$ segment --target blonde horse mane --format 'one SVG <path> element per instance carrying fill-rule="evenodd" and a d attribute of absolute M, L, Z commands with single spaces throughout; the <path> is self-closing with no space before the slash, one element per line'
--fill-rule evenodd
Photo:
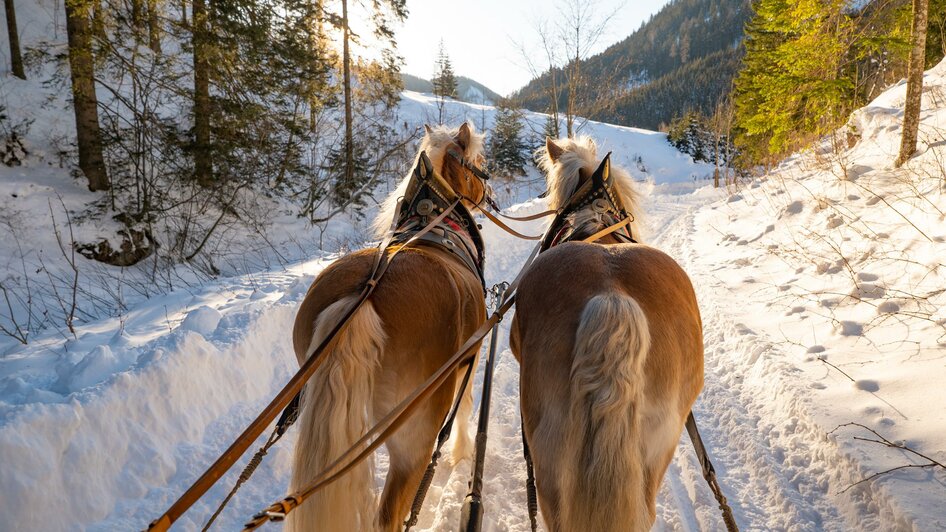
<path fill-rule="evenodd" d="M 580 170 L 585 170 L 586 176 L 590 176 L 597 168 L 600 163 L 597 153 L 597 145 L 590 136 L 581 136 L 574 138 L 559 139 L 551 141 L 563 151 L 554 161 L 545 146 L 537 151 L 539 167 L 546 175 L 548 190 L 548 205 L 550 209 L 557 209 L 563 205 L 576 190 L 580 182 Z M 640 197 L 627 170 L 611 162 L 610 174 L 627 211 L 635 218 L 631 225 L 632 234 L 638 242 L 642 242 L 644 224 L 642 220 L 642 211 L 639 204 Z M 573 221 L 576 227 L 598 222 L 597 217 L 592 211 L 578 213 Z"/>
<path fill-rule="evenodd" d="M 429 128 L 422 140 L 417 153 L 407 173 L 401 180 L 396 188 L 384 201 L 378 214 L 374 220 L 372 226 L 373 235 L 377 238 L 382 238 L 391 227 L 398 201 L 402 197 L 410 179 L 411 175 L 419 160 L 421 152 L 425 152 L 438 173 L 442 171 L 444 158 L 448 147 L 457 145 L 456 139 L 459 133 L 460 127 L 452 128 L 440 125 Z M 467 122 L 472 133 L 470 144 L 466 148 L 463 154 L 464 158 L 475 162 L 483 156 L 484 144 L 484 134 L 475 132 L 472 124 Z"/>

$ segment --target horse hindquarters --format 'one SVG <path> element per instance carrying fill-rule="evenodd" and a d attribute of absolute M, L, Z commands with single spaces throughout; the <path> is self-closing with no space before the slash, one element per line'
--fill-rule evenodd
<path fill-rule="evenodd" d="M 373 374 L 379 362 L 385 338 L 382 322 L 370 300 L 363 304 L 325 352 L 326 359 L 304 390 L 301 408 L 299 439 L 296 444 L 291 485 L 292 491 L 303 488 L 322 470 L 334 461 L 367 431 L 373 384 Z M 370 460 L 361 463 L 346 474 L 309 498 L 289 516 L 288 529 L 297 532 L 317 530 L 345 532 L 371 529 L 374 518 L 373 474 Z M 322 341 L 357 298 L 352 296 L 340 300 L 324 309 L 318 316 L 307 355 Z"/>
<path fill-rule="evenodd" d="M 640 454 L 640 420 L 641 398 L 645 386 L 644 366 L 651 342 L 647 318 L 637 301 L 624 294 L 614 292 L 593 297 L 585 306 L 577 331 L 571 370 L 570 403 L 565 434 L 563 459 L 570 465 L 561 469 L 562 504 L 561 511 L 562 530 L 614 531 L 621 530 L 649 530 L 651 522 L 644 494 L 642 460 Z"/>

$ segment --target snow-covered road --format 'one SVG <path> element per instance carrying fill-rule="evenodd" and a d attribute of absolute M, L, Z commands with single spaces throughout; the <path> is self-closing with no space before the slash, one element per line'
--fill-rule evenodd
<path fill-rule="evenodd" d="M 67 529 L 79 519 L 90 530 L 139 529 L 169 504 L 229 442 L 288 376 L 294 364 L 287 340 L 294 308 L 308 283 L 327 262 L 315 261 L 282 272 L 224 281 L 190 297 L 221 314 L 202 310 L 175 331 L 140 348 L 160 359 L 147 370 L 113 376 L 103 395 L 87 402 L 41 405 L 18 411 L 0 429 L 0 452 L 4 459 L 3 493 L 16 495 L 16 476 L 38 466 L 29 456 L 59 455 L 59 461 L 46 466 L 57 487 L 40 500 L 55 509 L 31 512 L 18 497 L 4 497 L 4 514 L 13 528 Z M 646 204 L 652 231 L 649 242 L 673 255 L 692 276 L 702 310 L 706 348 L 706 384 L 694 410 L 723 487 L 742 530 L 845 530 L 861 524 L 870 530 L 911 530 L 915 526 L 880 489 L 836 493 L 859 477 L 858 467 L 809 415 L 810 398 L 780 344 L 738 320 L 747 313 L 742 297 L 717 277 L 720 258 L 699 250 L 715 237 L 709 229 L 697 227 L 697 218 L 721 194 L 704 189 L 683 195 L 652 193 Z M 486 530 L 528 531 L 518 411 L 518 367 L 508 348 L 508 319 L 502 322 L 485 477 Z M 703 481 L 697 459 L 684 434 L 659 495 L 657 530 L 723 530 L 723 525 L 713 496 Z M 230 530 L 286 489 L 294 435 L 290 433 L 219 518 L 219 530 Z M 461 502 L 466 492 L 471 463 L 463 461 L 455 467 L 440 466 L 417 530 L 451 530 L 457 526 Z M 513 278 L 533 245 L 487 225 L 484 232 L 488 247 L 487 281 L 491 283 Z M 235 480 L 237 467 L 179 522 L 185 530 L 198 528 Z M 100 456 L 96 464 L 77 464 L 68 458 L 90 453 Z M 518 215 L 542 209 L 541 203 L 528 203 L 510 209 Z M 40 454 L 26 447 L 26 437 L 54 448 Z M 387 464 L 383 453 L 377 458 L 379 487 Z M 539 233 L 542 222 L 519 225 L 528 232 Z M 126 334 L 136 334 L 134 315 L 126 323 Z M 165 390 L 161 398 L 147 399 L 158 388 Z M 152 418 L 140 419 L 150 407 Z"/>

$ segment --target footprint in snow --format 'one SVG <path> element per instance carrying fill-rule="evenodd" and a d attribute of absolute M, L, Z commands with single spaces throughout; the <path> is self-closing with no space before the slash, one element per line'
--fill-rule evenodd
<path fill-rule="evenodd" d="M 863 333 L 863 325 L 857 322 L 844 320 L 845 321 L 841 321 L 837 327 L 838 332 L 843 336 L 861 336 Z"/>
<path fill-rule="evenodd" d="M 871 392 L 877 392 L 880 388 L 878 382 L 874 380 L 868 379 L 860 379 L 854 382 L 854 387 L 859 390 Z"/>
<path fill-rule="evenodd" d="M 860 272 L 857 274 L 857 278 L 862 281 L 870 282 L 878 280 L 879 276 L 875 274 L 866 272 Z"/>
<path fill-rule="evenodd" d="M 740 335 L 757 335 L 754 331 L 742 323 L 738 323 L 734 325 L 735 332 Z"/>
<path fill-rule="evenodd" d="M 841 217 L 833 216 L 827 220 L 826 225 L 827 229 L 833 229 L 838 227 L 844 225 L 844 221 Z"/>
<path fill-rule="evenodd" d="M 801 213 L 803 209 L 804 205 L 802 201 L 796 200 L 785 207 L 784 211 L 788 214 L 792 215 Z"/>
<path fill-rule="evenodd" d="M 879 305 L 878 304 L 877 311 L 878 314 L 895 314 L 900 310 L 900 306 L 896 302 L 890 301 L 885 301 Z"/>
<path fill-rule="evenodd" d="M 864 283 L 852 290 L 852 296 L 862 299 L 878 299 L 884 297 L 886 294 L 886 289 L 881 286 L 869 283 Z"/>
<path fill-rule="evenodd" d="M 812 354 L 821 353 L 825 351 L 826 350 L 824 346 L 820 345 L 815 345 L 810 347 L 807 351 L 807 353 Z"/>

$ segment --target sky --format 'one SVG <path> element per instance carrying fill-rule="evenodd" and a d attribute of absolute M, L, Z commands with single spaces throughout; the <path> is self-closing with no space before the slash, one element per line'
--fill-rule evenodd
<path fill-rule="evenodd" d="M 537 20 L 554 21 L 558 11 L 559 0 L 468 0 L 464 2 L 453 0 L 408 0 L 409 17 L 397 32 L 398 52 L 406 61 L 401 71 L 428 79 L 432 77 L 439 43 L 442 38 L 456 73 L 476 80 L 504 96 L 525 85 L 532 77 L 517 43 L 522 42 L 534 52 L 538 51 L 538 42 L 534 25 Z M 618 9 L 594 51 L 600 51 L 628 36 L 670 0 L 596 0 L 604 15 Z"/>

